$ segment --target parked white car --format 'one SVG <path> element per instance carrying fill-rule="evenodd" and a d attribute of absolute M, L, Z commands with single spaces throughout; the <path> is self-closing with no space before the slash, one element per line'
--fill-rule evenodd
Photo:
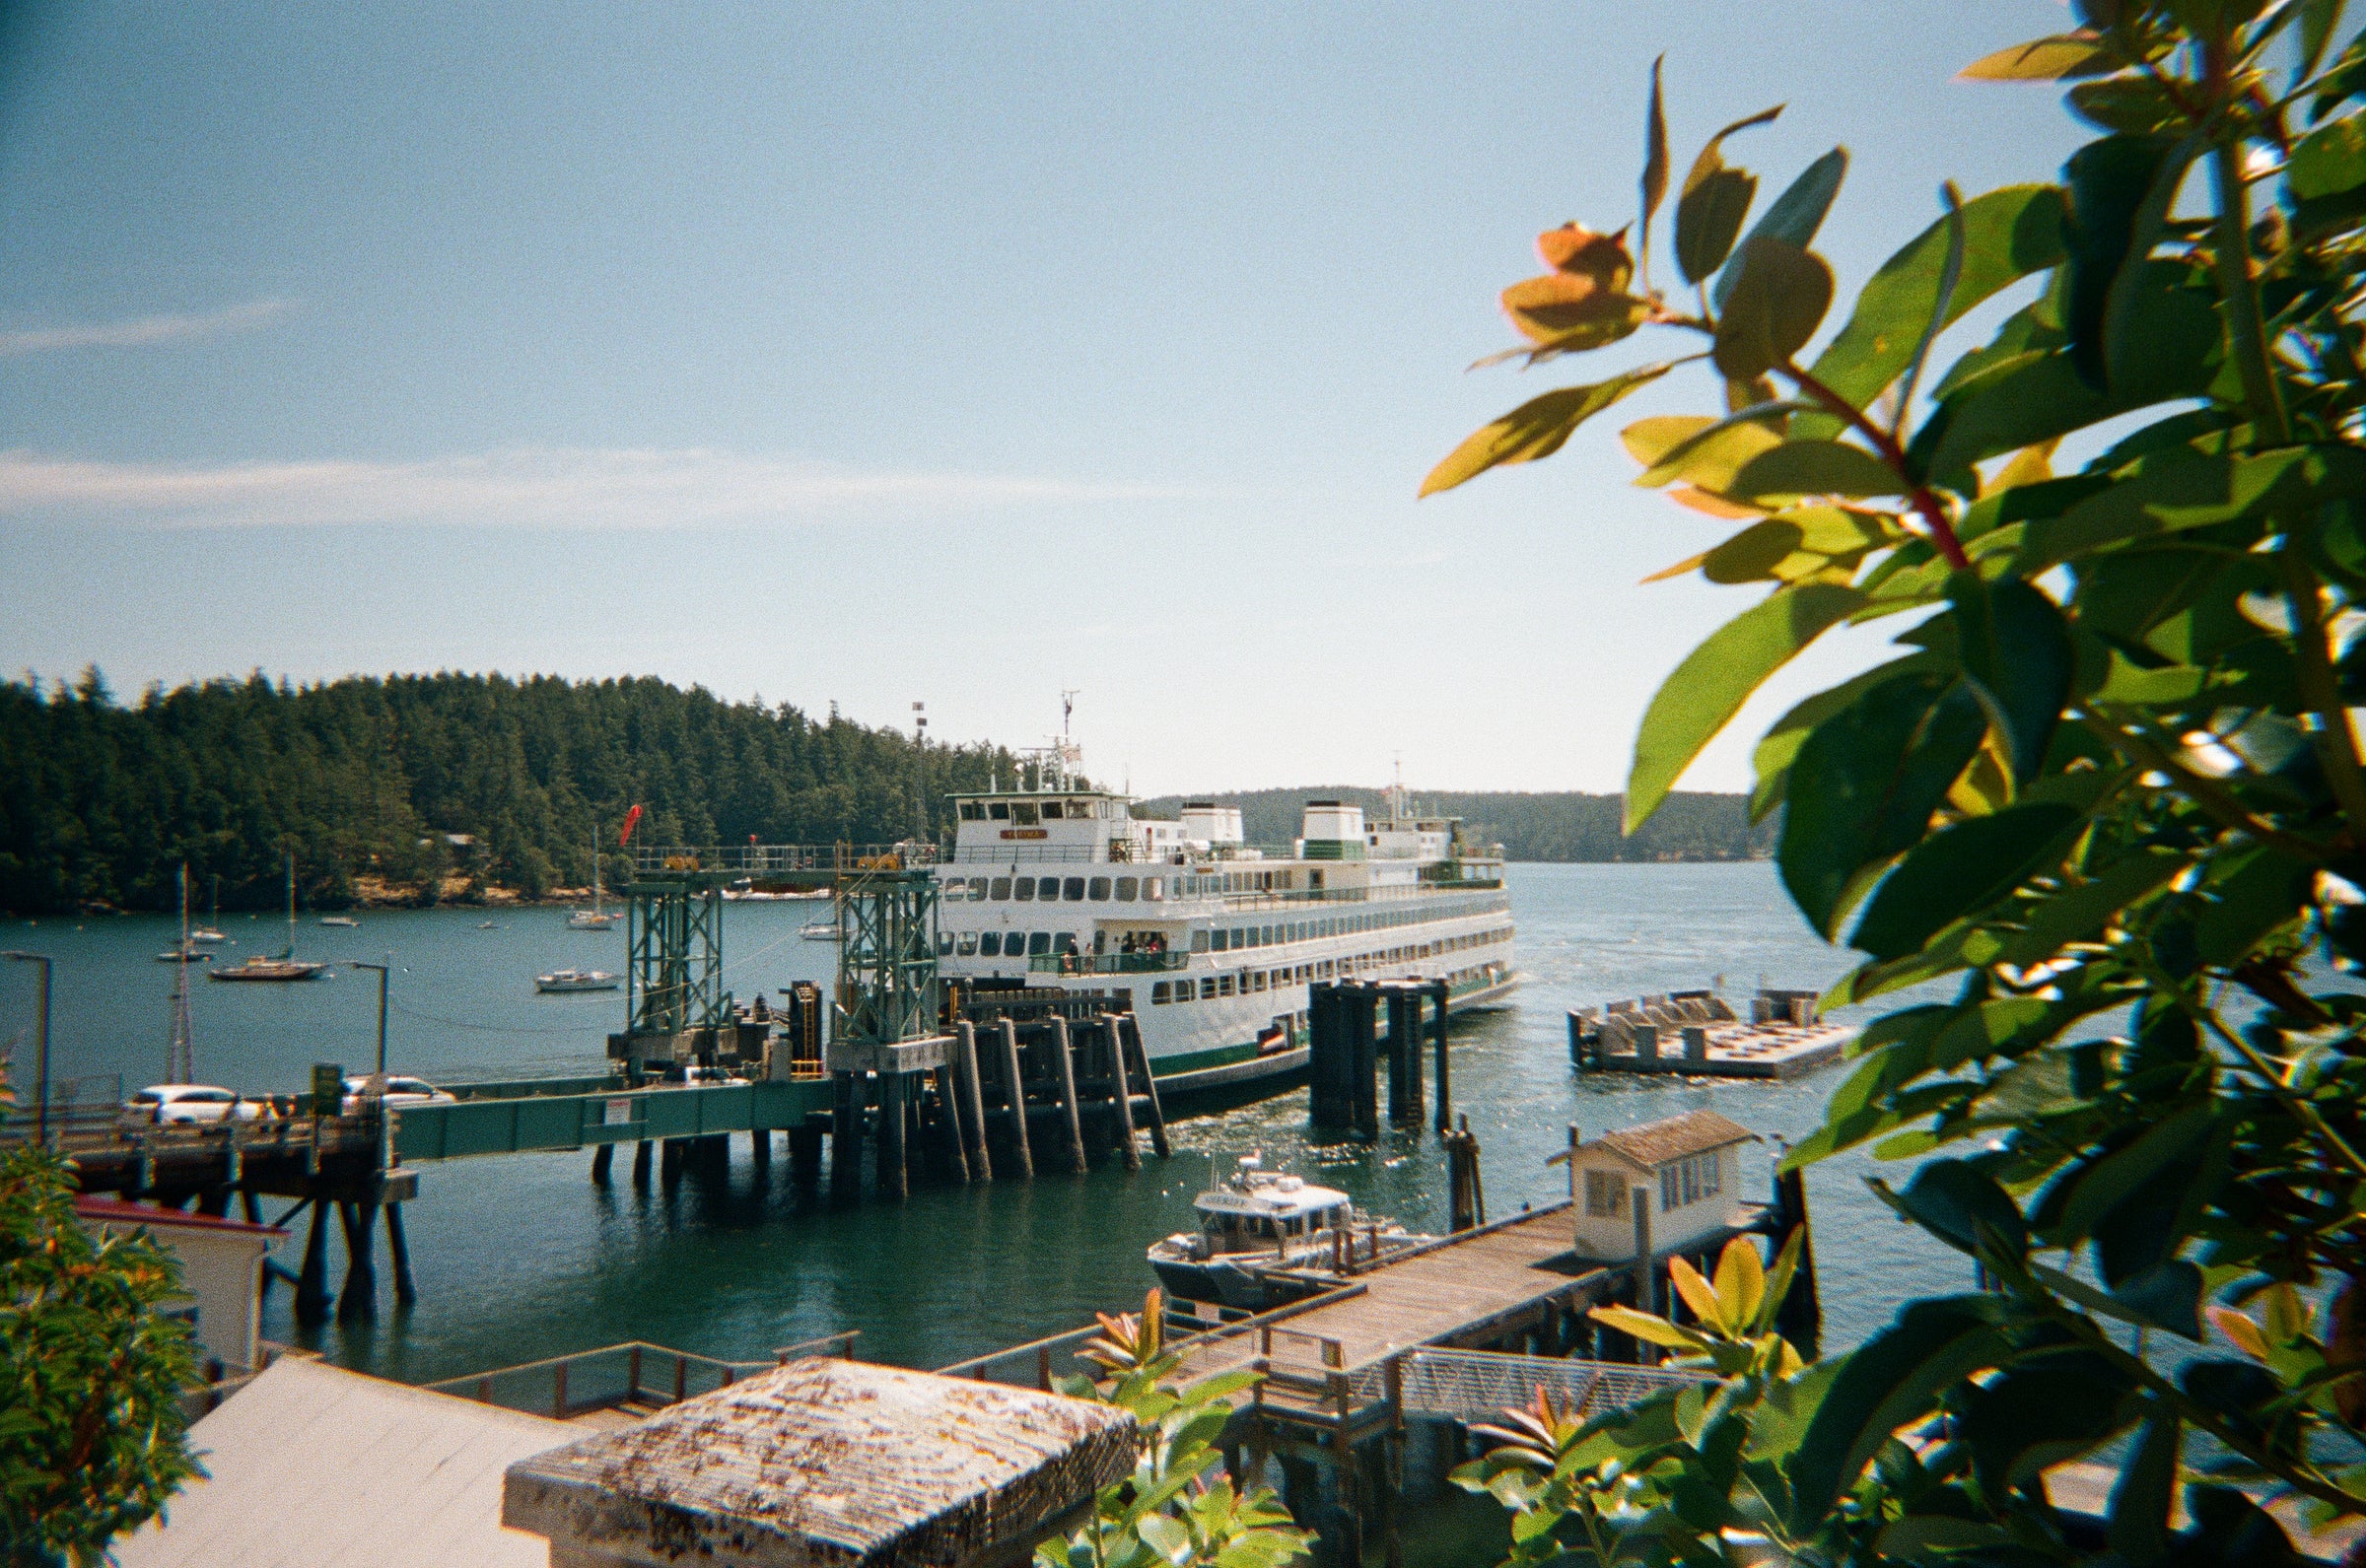
<path fill-rule="evenodd" d="M 389 1075 L 385 1080 L 384 1105 L 398 1110 L 408 1106 L 456 1103 L 457 1097 L 416 1077 Z M 344 1112 L 350 1115 L 360 1111 L 362 1101 L 371 1089 L 375 1075 L 347 1077 L 344 1082 Z"/>
<path fill-rule="evenodd" d="M 156 1085 L 138 1091 L 121 1106 L 125 1122 L 151 1125 L 187 1124 L 258 1120 L 265 1114 L 260 1103 L 244 1099 L 234 1091 L 215 1086 L 188 1084 Z"/>

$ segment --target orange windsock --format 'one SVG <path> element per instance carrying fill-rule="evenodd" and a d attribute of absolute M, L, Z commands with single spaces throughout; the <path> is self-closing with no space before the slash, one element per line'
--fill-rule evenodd
<path fill-rule="evenodd" d="M 619 839 L 620 848 L 627 846 L 633 832 L 643 813 L 643 805 L 636 804 L 631 807 L 623 824 Z"/>

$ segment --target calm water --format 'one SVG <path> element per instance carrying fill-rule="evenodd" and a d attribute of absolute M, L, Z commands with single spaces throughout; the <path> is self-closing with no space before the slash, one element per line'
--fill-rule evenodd
<path fill-rule="evenodd" d="M 927 1367 L 1078 1326 L 1093 1312 L 1135 1305 L 1150 1283 L 1142 1249 L 1188 1222 L 1188 1201 L 1217 1160 L 1255 1150 L 1423 1230 L 1445 1225 L 1445 1168 L 1433 1135 L 1389 1133 L 1374 1147 L 1310 1142 L 1302 1091 L 1246 1108 L 1177 1122 L 1173 1160 L 988 1187 L 921 1189 L 904 1206 L 800 1207 L 781 1156 L 759 1181 L 738 1139 L 728 1180 L 685 1179 L 672 1193 L 590 1185 L 588 1151 L 427 1164 L 408 1220 L 421 1300 L 405 1315 L 384 1301 L 376 1325 L 327 1329 L 315 1342 L 345 1364 L 411 1380 L 430 1380 L 636 1337 L 732 1359 L 755 1359 L 784 1343 L 859 1328 L 867 1356 Z M 1815 1125 L 1836 1070 L 1786 1085 L 1687 1085 L 1572 1075 L 1566 1051 L 1566 1007 L 1721 979 L 1735 997 L 1761 982 L 1822 986 L 1842 972 L 1843 956 L 1806 932 L 1766 863 L 1723 865 L 1518 865 L 1510 873 L 1525 988 L 1509 1006 L 1456 1020 L 1455 1101 L 1481 1138 L 1490 1217 L 1558 1195 L 1562 1177 L 1544 1166 L 1573 1121 L 1588 1133 L 1708 1105 L 1763 1134 L 1797 1138 Z M 599 1069 L 622 994 L 536 997 L 530 976 L 558 965 L 623 967 L 622 933 L 568 932 L 559 910 L 364 913 L 358 930 L 299 926 L 299 951 L 310 958 L 393 960 L 390 1065 L 447 1081 Z M 163 1072 L 173 967 L 153 961 L 174 933 L 163 918 L 0 922 L 0 946 L 43 951 L 58 960 L 52 1073 L 137 1087 Z M 193 984 L 198 1078 L 247 1091 L 300 1089 L 315 1059 L 366 1067 L 374 1048 L 375 976 L 347 972 L 332 982 L 284 987 Z M 1809 1175 L 1831 1347 L 1862 1338 L 1907 1296 L 1965 1287 L 1960 1261 L 1900 1224 L 1862 1188 L 1871 1160 L 1829 1162 Z M 727 981 L 740 995 L 830 974 L 836 949 L 797 937 L 813 905 L 732 904 L 726 918 Z M 0 1046 L 15 1041 L 19 1072 L 31 1076 L 32 966 L 0 965 Z M 237 916 L 224 961 L 282 943 L 284 924 Z M 287 1290 L 273 1291 L 264 1332 L 296 1339 Z M 1763 1191 L 1764 1153 L 1744 1169 Z"/>

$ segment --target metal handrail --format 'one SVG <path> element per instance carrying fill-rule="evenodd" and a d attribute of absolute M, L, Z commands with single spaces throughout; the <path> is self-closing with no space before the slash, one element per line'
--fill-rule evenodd
<path fill-rule="evenodd" d="M 1175 972 L 1187 968 L 1192 954 L 1183 950 L 1163 953 L 1103 954 L 1096 956 L 1082 953 L 1038 955 L 1029 959 L 1029 973 L 1079 976 L 1096 974 L 1143 974 Z"/>
<path fill-rule="evenodd" d="M 788 844 L 681 845 L 639 845 L 631 852 L 636 873 L 694 872 L 739 874 L 883 871 L 938 863 L 939 848 L 932 842 L 915 840 L 889 844 L 792 845 Z"/>

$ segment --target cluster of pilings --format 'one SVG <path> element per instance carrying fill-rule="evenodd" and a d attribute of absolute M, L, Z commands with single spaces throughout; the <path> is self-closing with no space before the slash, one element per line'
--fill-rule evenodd
<path fill-rule="evenodd" d="M 827 1050 L 834 1108 L 786 1130 L 794 1185 L 804 1193 L 827 1192 L 836 1200 L 853 1201 L 863 1195 L 867 1147 L 873 1193 L 901 1200 L 920 1180 L 960 1183 L 1033 1179 L 1039 1169 L 1073 1174 L 1114 1154 L 1129 1171 L 1141 1168 L 1143 1131 L 1161 1159 L 1172 1153 L 1163 1109 L 1135 1016 L 1092 994 L 1057 993 L 1051 998 L 1009 997 L 971 1003 L 945 1034 L 883 1044 L 836 1041 Z M 655 1148 L 658 1181 L 669 1186 L 694 1165 L 728 1162 L 728 1133 L 639 1142 L 631 1172 L 635 1186 L 649 1186 Z M 603 1185 L 611 1179 L 614 1145 L 602 1145 L 593 1153 L 592 1180 Z M 761 1170 L 771 1161 L 773 1131 L 751 1133 L 753 1163 Z"/>
<path fill-rule="evenodd" d="M 1317 1126 L 1348 1127 L 1368 1142 L 1379 1136 L 1378 1073 L 1383 1060 L 1387 1067 L 1389 1121 L 1397 1125 L 1420 1125 L 1425 1110 L 1424 1036 L 1433 1045 L 1435 1129 L 1444 1134 L 1452 1125 L 1450 1064 L 1448 1050 L 1448 985 L 1442 981 L 1315 983 L 1309 991 L 1311 1120 Z"/>

